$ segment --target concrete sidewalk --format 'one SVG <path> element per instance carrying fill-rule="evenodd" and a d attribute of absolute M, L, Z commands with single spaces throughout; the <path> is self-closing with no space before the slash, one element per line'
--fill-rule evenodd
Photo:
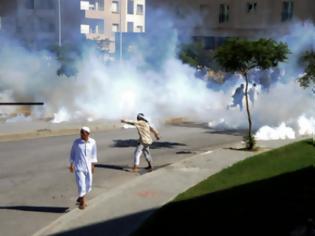
<path fill-rule="evenodd" d="M 34 121 L 30 122 L 24 121 L 25 122 L 7 123 L 0 123 L 0 141 L 6 141 L 28 139 L 43 137 L 47 137 L 65 135 L 69 135 L 78 134 L 80 127 L 85 126 L 89 126 L 93 132 L 98 131 L 110 130 L 112 129 L 121 128 L 122 126 L 118 121 L 102 120 L 97 121 L 89 122 L 73 122 L 53 123 L 45 121 Z"/>
<path fill-rule="evenodd" d="M 88 202 L 89 206 L 84 210 L 75 209 L 61 217 L 46 227 L 36 233 L 35 236 L 56 234 L 65 235 L 101 235 L 112 236 L 128 235 L 132 232 L 156 209 L 160 207 L 176 197 L 180 193 L 195 185 L 210 176 L 228 167 L 257 153 L 231 150 L 231 146 L 208 151 L 191 157 L 184 160 L 166 167 L 141 176 L 111 190 L 103 193 L 95 198 Z M 265 151 L 288 144 L 298 140 L 286 140 L 284 141 L 271 141 L 257 142 L 264 152 Z M 236 144 L 232 146 L 236 148 L 241 144 Z"/>
<path fill-rule="evenodd" d="M 116 129 L 124 127 L 132 127 L 127 125 L 122 125 L 119 120 L 107 120 L 103 120 L 87 121 L 73 121 L 69 122 L 53 123 L 48 121 L 40 120 L 36 120 L 13 122 L 0 122 L 0 142 L 21 140 L 28 139 L 57 136 L 78 134 L 78 130 L 83 126 L 89 126 L 92 132 L 100 131 L 104 131 Z M 178 119 L 172 119 L 166 120 L 162 123 L 171 125 L 174 124 L 178 124 L 185 121 L 184 119 Z"/>

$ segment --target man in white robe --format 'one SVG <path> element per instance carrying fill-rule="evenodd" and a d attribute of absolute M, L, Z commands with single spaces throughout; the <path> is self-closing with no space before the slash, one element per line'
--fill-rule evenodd
<path fill-rule="evenodd" d="M 259 93 L 258 90 L 256 83 L 255 82 L 249 90 L 248 89 L 248 94 L 250 102 L 251 102 L 252 106 L 254 106 L 254 104 L 257 99 Z"/>
<path fill-rule="evenodd" d="M 79 196 L 77 200 L 80 209 L 84 209 L 87 206 L 85 197 L 87 193 L 91 191 L 92 187 L 93 174 L 95 168 L 94 163 L 97 163 L 97 152 L 96 143 L 94 139 L 90 138 L 90 129 L 87 127 L 82 127 L 80 131 L 80 138 L 76 139 L 73 143 L 70 156 L 70 166 L 69 168 L 71 173 L 75 173 L 76 180 L 78 191 Z"/>

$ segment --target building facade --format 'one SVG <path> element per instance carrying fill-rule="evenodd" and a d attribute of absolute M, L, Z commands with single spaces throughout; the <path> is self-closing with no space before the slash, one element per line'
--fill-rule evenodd
<path fill-rule="evenodd" d="M 79 0 L 2 0 L 0 4 L 0 31 L 14 36 L 20 39 L 26 44 L 32 47 L 43 47 L 54 44 L 59 45 L 72 44 L 85 39 L 98 41 L 102 48 L 112 54 L 115 50 L 115 43 L 117 32 L 145 32 L 145 0 L 87 0 L 83 1 Z"/>
<path fill-rule="evenodd" d="M 160 8 L 168 9 L 176 18 L 183 18 L 183 22 L 177 25 L 178 31 L 184 31 L 187 20 L 186 16 L 191 14 L 200 18 L 193 29 L 193 37 L 205 38 L 210 47 L 215 46 L 218 41 L 222 38 L 234 36 L 243 37 L 254 37 L 269 36 L 273 34 L 286 33 L 291 22 L 298 20 L 310 20 L 315 21 L 315 4 L 314 0 L 193 0 L 151 0 L 147 7 L 154 10 Z"/>
<path fill-rule="evenodd" d="M 0 3 L 0 15 L 1 23 L 0 32 L 18 39 L 27 46 L 33 48 L 40 48 L 52 45 L 60 45 L 68 43 L 73 43 L 78 40 L 82 40 L 82 36 L 80 33 L 80 24 L 83 13 L 80 10 L 80 2 L 76 0 L 5 0 Z"/>
<path fill-rule="evenodd" d="M 86 38 L 102 42 L 104 49 L 112 53 L 115 51 L 115 44 L 117 32 L 141 33 L 145 31 L 145 0 L 90 0 L 88 1 L 81 1 L 81 8 L 85 13 L 81 26 L 81 33 L 86 35 Z"/>

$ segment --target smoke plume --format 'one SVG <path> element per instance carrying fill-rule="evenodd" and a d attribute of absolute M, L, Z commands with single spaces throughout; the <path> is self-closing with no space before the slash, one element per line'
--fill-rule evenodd
<path fill-rule="evenodd" d="M 83 52 L 83 56 L 77 60 L 75 66 L 78 72 L 76 76 L 69 77 L 56 75 L 60 64 L 54 55 L 46 51 L 34 52 L 20 46 L 19 42 L 8 38 L 1 38 L 0 59 L 0 101 L 40 101 L 45 102 L 45 106 L 33 109 L 30 118 L 35 119 L 41 119 L 52 118 L 52 122 L 59 122 L 77 120 L 88 120 L 134 118 L 138 112 L 142 112 L 156 123 L 171 117 L 184 117 L 199 121 L 209 121 L 209 126 L 216 128 L 247 128 L 247 120 L 245 112 L 237 108 L 225 109 L 232 101 L 231 97 L 235 90 L 243 81 L 239 75 L 235 75 L 224 84 L 212 88 L 207 81 L 195 78 L 195 69 L 182 63 L 177 57 L 178 39 L 178 34 L 168 14 L 159 11 L 156 15 L 159 19 L 164 19 L 160 22 L 158 31 L 148 32 L 146 36 L 136 48 L 132 58 L 119 62 L 105 63 L 94 48 L 88 47 Z M 257 137 L 270 138 L 295 137 L 296 133 L 301 135 L 312 133 L 314 121 L 314 97 L 310 89 L 301 89 L 295 79 L 304 71 L 297 62 L 297 58 L 306 49 L 314 49 L 315 35 L 315 26 L 309 22 L 298 22 L 293 24 L 289 33 L 284 36 L 280 36 L 276 39 L 287 43 L 291 51 L 288 61 L 280 65 L 278 69 L 272 69 L 268 71 L 253 70 L 250 77 L 262 87 L 253 106 L 251 106 L 255 130 L 264 127 L 258 131 Z M 0 114 L 9 114 L 13 111 L 0 107 Z M 283 137 L 274 133 L 287 133 Z M 191 28 L 197 22 L 191 22 Z"/>

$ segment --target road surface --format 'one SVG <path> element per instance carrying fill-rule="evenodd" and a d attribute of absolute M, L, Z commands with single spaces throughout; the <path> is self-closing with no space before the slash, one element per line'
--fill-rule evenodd
<path fill-rule="evenodd" d="M 72 142 L 77 136 L 65 136 L 13 141 L 0 143 L 0 235 L 31 235 L 63 214 L 75 207 L 76 189 L 74 176 L 67 170 L 69 153 Z M 147 172 L 143 170 L 138 173 L 133 173 L 128 171 L 132 164 L 132 155 L 135 147 L 137 136 L 136 129 L 119 129 L 95 133 L 91 135 L 97 142 L 99 162 L 94 177 L 93 191 L 87 198 L 91 199 L 99 193 L 115 187 L 132 179 L 140 177 Z M 200 152 L 207 151 L 221 145 L 241 141 L 242 137 L 236 133 L 225 134 L 214 132 L 202 126 L 165 126 L 160 128 L 161 140 L 155 143 L 151 150 L 155 168 L 160 168 Z M 146 167 L 145 159 L 142 159 L 141 166 Z"/>

